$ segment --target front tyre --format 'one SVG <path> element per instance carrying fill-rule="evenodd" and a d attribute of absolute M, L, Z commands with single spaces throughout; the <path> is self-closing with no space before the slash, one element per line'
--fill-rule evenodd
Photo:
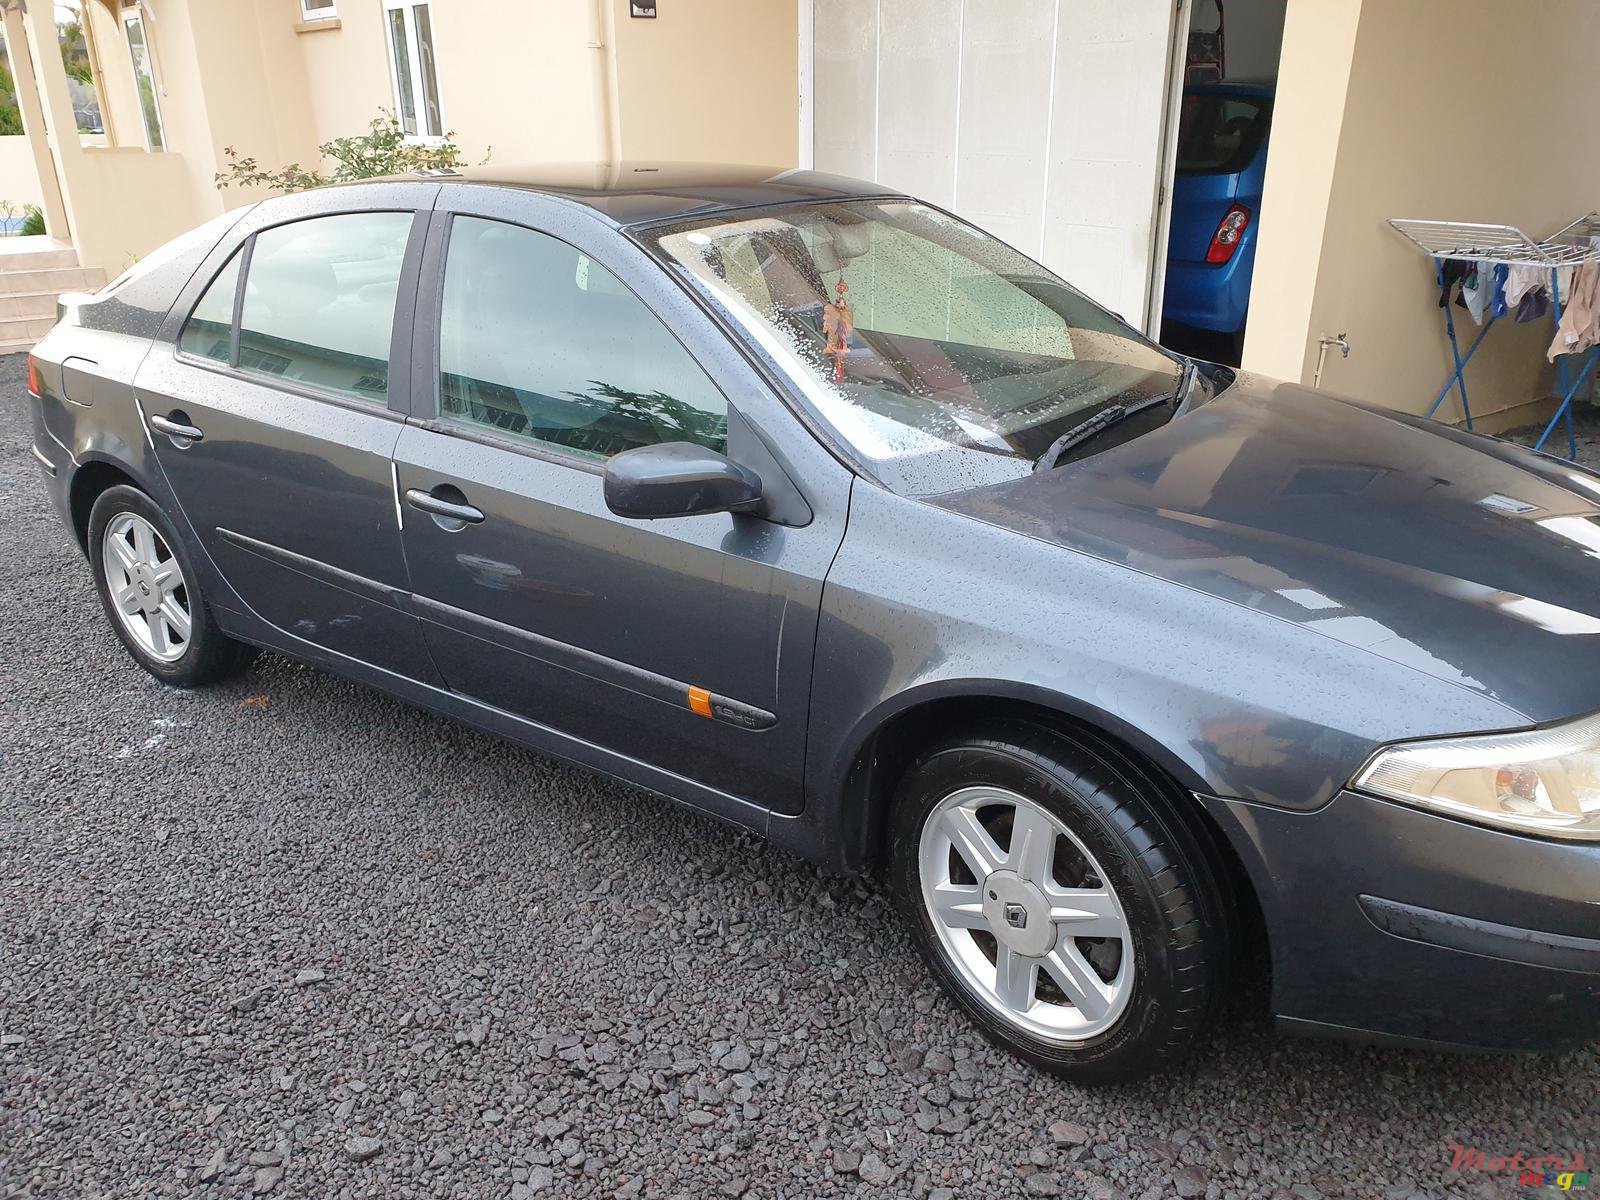
<path fill-rule="evenodd" d="M 101 602 L 114 631 L 137 663 L 161 681 L 177 687 L 197 687 L 239 672 L 255 652 L 223 634 L 213 620 L 201 592 L 193 565 L 170 520 L 145 494 L 132 486 L 118 485 L 101 494 L 92 508 L 88 528 L 88 549 Z"/>
<path fill-rule="evenodd" d="M 895 802 L 891 881 L 913 937 L 936 977 L 990 1039 L 1043 1069 L 1084 1084 L 1134 1080 L 1178 1061 L 1204 1027 L 1221 986 L 1230 920 L 1204 847 L 1171 807 L 1176 799 L 1152 774 L 1126 759 L 1030 726 L 945 741 L 922 755 L 904 776 Z"/>

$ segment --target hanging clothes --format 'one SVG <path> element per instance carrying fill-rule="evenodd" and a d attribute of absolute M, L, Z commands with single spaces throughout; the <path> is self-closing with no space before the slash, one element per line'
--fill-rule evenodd
<path fill-rule="evenodd" d="M 1488 307 L 1493 287 L 1493 272 L 1487 264 L 1475 264 L 1462 284 L 1461 297 L 1464 306 L 1475 323 L 1481 326 L 1484 322 L 1484 316 Z"/>
<path fill-rule="evenodd" d="M 1564 306 L 1556 335 L 1547 353 L 1547 358 L 1553 361 L 1558 355 L 1582 353 L 1600 343 L 1600 261 L 1588 260 L 1578 267 L 1569 289 L 1564 289 Z"/>
<path fill-rule="evenodd" d="M 1517 264 L 1509 267 L 1505 288 L 1505 299 L 1508 307 L 1515 309 L 1521 305 L 1523 298 L 1531 292 L 1546 288 L 1549 280 L 1549 269 L 1533 265 Z"/>
<path fill-rule="evenodd" d="M 1447 260 L 1440 263 L 1440 296 L 1438 306 L 1442 309 L 1449 306 L 1457 286 L 1465 276 L 1471 264 L 1460 260 Z"/>
<path fill-rule="evenodd" d="M 1515 322 L 1526 323 L 1542 319 L 1550 312 L 1550 300 L 1548 292 L 1544 287 L 1540 286 L 1526 292 L 1521 298 L 1515 311 Z"/>
<path fill-rule="evenodd" d="M 1505 291 L 1509 270 L 1507 264 L 1496 264 L 1493 269 L 1490 293 L 1489 310 L 1490 316 L 1496 319 L 1507 316 L 1510 310 Z"/>

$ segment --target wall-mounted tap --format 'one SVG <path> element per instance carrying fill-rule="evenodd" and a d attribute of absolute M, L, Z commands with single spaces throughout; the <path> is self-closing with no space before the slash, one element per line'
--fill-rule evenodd
<path fill-rule="evenodd" d="M 1327 352 L 1330 346 L 1336 346 L 1340 348 L 1342 358 L 1349 358 L 1350 348 L 1346 333 L 1342 332 L 1336 335 L 1323 335 L 1319 340 L 1319 350 L 1316 367 L 1313 376 L 1312 385 L 1314 389 L 1319 387 Z"/>

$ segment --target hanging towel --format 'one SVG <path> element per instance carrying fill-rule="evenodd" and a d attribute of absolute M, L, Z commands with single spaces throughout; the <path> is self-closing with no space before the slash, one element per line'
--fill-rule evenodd
<path fill-rule="evenodd" d="M 1482 326 L 1493 286 L 1493 273 L 1487 264 L 1476 264 L 1462 283 L 1461 296 L 1464 306 L 1475 323 Z"/>
<path fill-rule="evenodd" d="M 1540 266 L 1519 264 L 1509 267 L 1505 288 L 1505 301 L 1509 308 L 1519 308 L 1523 299 L 1529 292 L 1545 289 L 1549 281 L 1549 270 Z"/>
<path fill-rule="evenodd" d="M 1546 355 L 1552 362 L 1558 355 L 1582 353 L 1600 343 L 1600 261 L 1591 260 L 1583 263 L 1578 267 L 1568 293 L 1563 296 L 1564 304 L 1561 320 L 1555 337 Z"/>
<path fill-rule="evenodd" d="M 1505 264 L 1496 264 L 1493 269 L 1489 311 L 1491 316 L 1495 318 L 1505 317 L 1510 311 L 1505 288 L 1508 277 L 1509 267 Z"/>

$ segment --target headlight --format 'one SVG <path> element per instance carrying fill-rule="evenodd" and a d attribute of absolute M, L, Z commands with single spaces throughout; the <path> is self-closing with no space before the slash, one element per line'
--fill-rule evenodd
<path fill-rule="evenodd" d="M 1571 839 L 1600 840 L 1600 713 L 1554 727 L 1508 733 L 1465 736 L 1397 744 L 1379 750 L 1351 782 L 1353 787 L 1382 796 L 1423 806 L 1469 820 L 1528 833 Z"/>

